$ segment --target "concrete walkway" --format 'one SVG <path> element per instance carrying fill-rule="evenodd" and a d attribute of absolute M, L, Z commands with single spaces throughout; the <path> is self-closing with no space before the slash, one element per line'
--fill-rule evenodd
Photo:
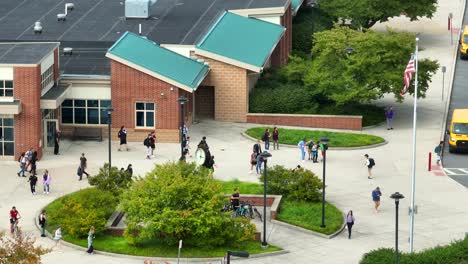
<path fill-rule="evenodd" d="M 403 104 L 395 104 L 390 96 L 379 101 L 381 105 L 393 105 L 396 112 L 394 130 L 388 132 L 383 126 L 370 129 L 363 132 L 384 137 L 390 144 L 368 150 L 330 151 L 327 160 L 327 199 L 344 211 L 353 209 L 356 219 L 352 239 L 348 240 L 345 234 L 328 240 L 276 225 L 268 224 L 268 242 L 287 249 L 290 253 L 272 257 L 237 260 L 232 262 L 256 263 L 358 263 L 364 253 L 380 247 L 394 247 L 394 203 L 388 196 L 397 190 L 407 196 L 400 204 L 400 250 L 408 251 L 409 219 L 407 211 L 410 201 L 411 175 L 411 151 L 412 99 L 408 96 Z M 419 101 L 417 164 L 417 186 L 416 199 L 419 211 L 415 221 L 415 249 L 419 250 L 441 244 L 448 244 L 451 240 L 462 238 L 467 230 L 466 223 L 468 192 L 465 188 L 449 178 L 427 172 L 427 154 L 433 150 L 439 139 L 445 104 L 440 98 L 442 75 L 436 73 L 426 98 Z M 51 193 L 47 195 L 40 194 L 31 196 L 26 178 L 16 177 L 17 162 L 1 162 L 2 188 L 0 195 L 0 209 L 5 217 L 0 223 L 0 228 L 8 230 L 7 214 L 12 205 L 16 205 L 23 217 L 21 224 L 23 231 L 32 233 L 37 236 L 38 232 L 33 223 L 39 209 L 58 197 L 88 186 L 86 181 L 77 182 L 75 174 L 81 152 L 85 152 L 88 158 L 90 172 L 95 172 L 107 159 L 107 142 L 64 142 L 60 156 L 46 155 L 38 164 L 39 170 L 49 169 L 52 177 Z M 194 125 L 190 131 L 193 151 L 200 138 L 205 134 L 218 167 L 214 177 L 226 180 L 237 178 L 243 181 L 258 182 L 257 177 L 249 173 L 249 157 L 253 143 L 239 134 L 252 124 L 219 123 L 211 121 Z M 439 60 L 440 64 L 447 66 L 447 76 L 451 76 L 454 46 L 450 46 L 450 36 L 446 30 L 446 18 L 449 12 L 454 12 L 454 26 L 460 21 L 463 2 L 458 0 L 440 0 L 438 12 L 432 20 L 424 19 L 418 22 L 410 22 L 404 18 L 397 18 L 375 28 L 382 31 L 386 26 L 421 33 L 422 56 Z M 129 152 L 113 152 L 113 165 L 125 168 L 128 163 L 132 163 L 136 174 L 144 175 L 155 163 L 178 159 L 179 148 L 177 144 L 158 144 L 155 160 L 146 160 L 142 143 L 133 143 Z M 88 256 L 85 252 L 70 248 L 64 247 L 43 257 L 43 263 L 143 263 L 139 260 L 99 255 Z M 281 164 L 292 168 L 299 163 L 299 151 L 294 148 L 285 148 L 273 152 L 269 165 Z M 381 213 L 373 214 L 370 192 L 378 185 L 383 192 Z M 363 156 L 367 153 L 376 160 L 375 179 L 368 181 Z M 300 163 L 321 177 L 321 164 Z M 38 243 L 52 247 L 52 241 L 38 237 Z"/>

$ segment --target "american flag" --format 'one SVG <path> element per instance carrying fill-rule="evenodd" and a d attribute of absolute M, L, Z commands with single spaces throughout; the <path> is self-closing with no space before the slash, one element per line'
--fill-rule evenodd
<path fill-rule="evenodd" d="M 409 85 L 412 79 L 412 74 L 415 73 L 415 64 L 414 55 L 412 55 L 408 63 L 404 72 L 404 79 L 403 77 L 404 82 L 404 86 L 400 94 L 402 96 L 408 91 Z"/>

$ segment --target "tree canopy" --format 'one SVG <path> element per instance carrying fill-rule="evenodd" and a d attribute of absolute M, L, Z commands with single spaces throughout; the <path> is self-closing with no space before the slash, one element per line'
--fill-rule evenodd
<path fill-rule="evenodd" d="M 403 73 L 415 47 L 415 38 L 413 34 L 395 32 L 390 30 L 384 34 L 372 31 L 361 32 L 340 26 L 336 26 L 331 30 L 319 32 L 314 35 L 315 40 L 311 60 L 294 57 L 284 70 L 289 79 L 295 82 L 302 81 L 305 86 L 310 88 L 313 94 L 321 95 L 339 105 L 350 103 L 366 103 L 379 98 L 388 93 L 393 93 L 399 102 L 403 99 L 400 95 L 403 85 Z M 419 59 L 418 90 L 418 97 L 424 97 L 432 77 L 439 67 L 437 61 L 426 59 Z M 354 51 L 351 55 L 345 50 L 350 46 Z M 412 84 L 409 89 L 410 94 L 414 94 L 414 85 Z"/>
<path fill-rule="evenodd" d="M 358 27 L 368 28 L 372 27 L 375 23 L 387 21 L 390 18 L 404 14 L 412 20 L 410 21 L 416 20 L 420 17 L 426 17 L 431 18 L 436 11 L 437 7 L 437 0 L 390 0 L 356 0 L 352 1 L 346 0 L 319 0 L 319 9 L 338 20 L 338 18 L 351 19 L 353 27 L 360 28 Z"/>
<path fill-rule="evenodd" d="M 99 173 L 93 176 L 88 178 L 88 181 L 91 186 L 95 186 L 99 189 L 103 191 L 108 191 L 117 196 L 121 194 L 123 190 L 127 189 L 131 185 L 132 181 L 132 175 L 125 171 L 121 171 L 116 167 L 112 167 L 109 174 L 109 164 L 105 162 L 104 166 L 99 169 Z"/>
<path fill-rule="evenodd" d="M 180 239 L 184 240 L 184 244 L 199 246 L 217 246 L 252 239 L 255 231 L 255 226 L 249 223 L 248 219 L 235 218 L 231 221 L 230 216 L 220 212 L 226 198 L 221 194 L 221 185 L 212 178 L 206 168 L 198 167 L 194 164 L 180 163 L 169 163 L 158 166 L 144 178 L 137 179 L 128 190 L 123 193 L 121 206 L 126 215 L 127 230 L 125 234 L 129 243 L 136 244 L 155 239 L 162 240 L 174 245 Z"/>

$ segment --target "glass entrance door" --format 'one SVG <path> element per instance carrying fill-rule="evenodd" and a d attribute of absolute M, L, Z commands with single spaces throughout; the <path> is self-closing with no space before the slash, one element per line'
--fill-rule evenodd
<path fill-rule="evenodd" d="M 45 144 L 43 145 L 47 148 L 54 148 L 54 145 L 55 135 L 58 128 L 58 120 L 56 119 L 47 119 L 45 120 L 44 121 L 44 127 L 45 131 L 44 132 L 44 138 Z"/>

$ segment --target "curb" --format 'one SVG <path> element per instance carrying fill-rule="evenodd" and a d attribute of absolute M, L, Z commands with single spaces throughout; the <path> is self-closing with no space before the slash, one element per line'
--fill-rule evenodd
<path fill-rule="evenodd" d="M 101 255 L 114 257 L 119 258 L 126 258 L 140 260 L 144 261 L 148 261 L 167 262 L 165 261 L 173 262 L 177 262 L 178 258 L 166 258 L 154 256 L 138 256 L 122 254 L 103 251 L 94 250 L 93 253 Z M 218 262 L 225 257 L 214 257 L 212 258 L 180 258 L 179 260 L 186 262 L 214 263 Z M 282 249 L 278 251 L 255 254 L 250 255 L 249 258 L 258 258 L 274 256 L 286 254 L 291 253 L 287 250 Z M 61 241 L 62 245 L 81 251 L 86 252 L 87 248 L 68 242 L 63 239 Z M 37 213 L 36 211 L 36 216 L 33 220 L 35 227 L 40 231 L 41 229 L 37 220 L 42 210 L 44 210 L 46 206 L 43 206 Z M 46 238 L 53 240 L 53 235 L 49 233 L 47 229 L 45 230 Z M 236 257 L 232 256 L 231 259 L 241 259 L 240 257 Z M 62 197 L 58 197 L 58 199 Z"/>
<path fill-rule="evenodd" d="M 317 232 L 307 229 L 278 220 L 270 220 L 271 223 L 277 224 L 284 227 L 312 235 L 327 239 L 331 239 L 337 236 L 338 235 L 345 229 L 346 225 L 346 219 L 344 213 L 343 215 L 343 222 L 341 227 L 335 232 L 329 235 L 327 235 Z"/>
<path fill-rule="evenodd" d="M 366 146 L 354 147 L 329 147 L 329 150 L 356 150 L 369 149 L 379 147 L 385 145 L 389 143 L 388 141 L 384 139 L 384 142 L 379 143 L 371 145 Z M 241 132 L 241 136 L 242 136 L 245 138 L 255 142 L 258 140 L 248 135 L 245 132 Z M 279 146 L 289 148 L 296 148 L 298 147 L 294 145 L 284 144 L 279 144 Z"/>

